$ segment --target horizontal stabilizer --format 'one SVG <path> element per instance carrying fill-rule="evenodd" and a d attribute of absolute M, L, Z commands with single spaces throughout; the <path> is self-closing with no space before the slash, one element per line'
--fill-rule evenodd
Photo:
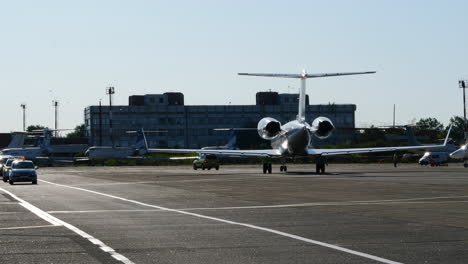
<path fill-rule="evenodd" d="M 368 74 L 372 74 L 377 72 L 375 71 L 367 71 L 363 72 L 356 72 L 334 73 L 327 73 L 309 74 L 304 72 L 301 74 L 290 74 L 268 73 L 238 73 L 238 75 L 249 76 L 273 77 L 286 78 L 316 78 L 327 77 L 340 76 L 353 75 Z"/>

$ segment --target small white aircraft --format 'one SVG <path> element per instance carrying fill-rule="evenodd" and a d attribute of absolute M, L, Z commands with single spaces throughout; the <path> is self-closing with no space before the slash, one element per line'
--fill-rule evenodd
<path fill-rule="evenodd" d="M 299 96 L 299 106 L 297 119 L 289 122 L 283 125 L 276 119 L 269 117 L 265 117 L 258 122 L 257 129 L 259 136 L 271 142 L 272 149 L 246 150 L 234 150 L 174 149 L 148 149 L 148 152 L 175 153 L 195 153 L 221 155 L 237 157 L 258 157 L 263 159 L 263 173 L 272 173 L 272 159 L 280 159 L 282 164 L 279 171 L 287 171 L 286 163 L 286 159 L 298 157 L 316 157 L 316 173 L 325 173 L 325 158 L 329 156 L 360 153 L 381 152 L 391 152 L 415 149 L 424 149 L 439 148 L 445 146 L 447 142 L 448 135 L 443 145 L 410 146 L 398 147 L 362 148 L 338 149 L 319 149 L 309 148 L 312 133 L 319 138 L 325 138 L 329 137 L 335 128 L 331 120 L 325 117 L 319 117 L 314 120 L 310 126 L 306 121 L 305 115 L 306 105 L 306 79 L 313 78 L 376 73 L 374 71 L 368 72 L 333 73 L 313 74 L 309 74 L 304 70 L 299 74 L 275 74 L 253 73 L 240 73 L 238 75 L 289 78 L 296 78 L 301 80 L 301 86 Z"/>
<path fill-rule="evenodd" d="M 16 148 L 21 148 L 24 146 L 24 142 L 26 137 L 26 132 L 12 132 L 12 137 L 10 142 L 9 145 L 2 149 L 2 150 Z"/>
<path fill-rule="evenodd" d="M 37 147 L 21 147 L 9 148 L 3 149 L 0 153 L 0 155 L 23 156 L 27 159 L 36 159 L 40 157 L 47 156 L 48 154 L 49 149 L 50 145 L 50 131 L 47 127 L 43 131 L 43 138 L 41 144 Z M 22 143 L 21 146 L 23 146 Z M 24 136 L 23 139 L 24 141 Z"/>
<path fill-rule="evenodd" d="M 463 159 L 464 161 L 464 167 L 468 167 L 468 144 L 465 144 L 457 150 L 451 153 L 450 152 L 450 157 L 454 159 Z"/>
<path fill-rule="evenodd" d="M 146 154 L 148 149 L 145 133 L 158 132 L 168 132 L 166 131 L 145 131 L 141 129 L 137 131 L 127 131 L 127 133 L 131 134 L 135 133 L 137 135 L 135 143 L 130 147 L 124 147 L 102 146 L 93 146 L 87 149 L 85 153 L 86 159 L 77 159 L 77 161 L 92 160 L 122 159 L 144 159 L 142 156 Z"/>
<path fill-rule="evenodd" d="M 410 152 L 422 155 L 418 162 L 421 165 L 425 165 L 438 166 L 448 162 L 449 160 L 449 153 L 454 151 L 457 148 L 453 140 L 448 140 L 444 147 L 438 148 L 434 148 L 430 151 L 424 149 L 424 152 L 419 151 L 415 150 L 410 151 Z M 407 132 L 408 142 L 411 145 L 424 147 L 425 145 L 418 142 L 414 134 L 412 126 L 404 126 Z"/>

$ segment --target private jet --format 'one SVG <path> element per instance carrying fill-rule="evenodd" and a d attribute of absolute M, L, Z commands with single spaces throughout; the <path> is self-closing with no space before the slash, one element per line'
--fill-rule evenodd
<path fill-rule="evenodd" d="M 465 144 L 457 150 L 451 153 L 450 152 L 450 157 L 454 159 L 463 159 L 464 161 L 464 167 L 467 168 L 468 168 L 468 144 Z"/>
<path fill-rule="evenodd" d="M 318 117 L 310 124 L 306 122 L 305 109 L 306 111 L 306 80 L 310 78 L 315 78 L 352 75 L 369 74 L 375 73 L 374 71 L 362 72 L 334 73 L 310 74 L 304 70 L 299 74 L 238 73 L 239 75 L 246 76 L 255 76 L 300 79 L 301 83 L 299 94 L 298 114 L 296 119 L 285 124 L 281 124 L 278 120 L 270 117 L 266 117 L 258 121 L 257 130 L 260 137 L 271 142 L 272 149 L 245 150 L 209 149 L 148 149 L 148 152 L 175 153 L 193 153 L 223 155 L 237 157 L 257 157 L 262 159 L 263 163 L 263 173 L 272 173 L 272 159 L 279 159 L 281 162 L 280 171 L 287 171 L 286 160 L 298 157 L 315 157 L 316 169 L 316 173 L 325 173 L 326 157 L 338 155 L 342 155 L 359 153 L 390 152 L 417 149 L 421 149 L 421 146 L 386 147 L 370 148 L 326 149 L 319 149 L 309 148 L 312 136 L 312 134 L 319 138 L 323 139 L 329 137 L 335 128 L 331 120 L 326 117 Z M 441 148 L 447 144 L 448 135 L 443 145 L 425 145 L 423 149 Z"/>

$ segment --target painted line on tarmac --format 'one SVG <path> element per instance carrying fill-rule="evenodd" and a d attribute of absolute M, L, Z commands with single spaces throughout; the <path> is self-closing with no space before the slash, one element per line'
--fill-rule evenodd
<path fill-rule="evenodd" d="M 51 215 L 29 203 L 23 200 L 12 193 L 0 187 L 0 190 L 9 195 L 18 201 L 20 205 L 27 209 L 41 218 L 46 221 L 50 223 L 54 226 L 63 226 L 74 232 L 84 238 L 88 240 L 94 244 L 100 247 L 104 252 L 108 252 L 113 258 L 122 262 L 126 264 L 135 264 L 124 256 L 116 252 L 101 241 L 93 237 L 87 233 L 70 224 L 59 219 Z"/>
<path fill-rule="evenodd" d="M 310 239 L 296 235 L 280 231 L 251 224 L 233 221 L 215 217 L 208 216 L 200 214 L 174 209 L 164 207 L 141 202 L 113 195 L 95 191 L 77 187 L 70 186 L 62 184 L 55 183 L 43 180 L 39 180 L 42 182 L 57 186 L 74 189 L 107 197 L 116 199 L 127 202 L 171 212 L 192 216 L 204 219 L 207 219 L 228 224 L 245 227 L 270 233 L 276 234 L 281 236 L 290 238 L 312 244 L 332 249 L 350 254 L 388 264 L 401 264 L 403 263 L 394 261 L 380 257 L 357 251 L 320 241 Z"/>
<path fill-rule="evenodd" d="M 387 205 L 410 204 L 436 204 L 459 203 L 468 203 L 468 200 L 456 201 L 412 201 L 412 198 L 407 200 L 391 200 L 361 201 L 339 202 L 327 202 L 305 203 L 292 204 L 274 205 L 248 206 L 219 207 L 211 207 L 189 208 L 182 208 L 177 210 L 189 211 L 196 210 L 225 210 L 248 209 L 252 209 L 275 208 L 285 208 L 302 207 L 325 206 L 348 206 L 371 205 Z M 420 198 L 425 200 L 427 198 Z"/>
<path fill-rule="evenodd" d="M 55 226 L 59 226 L 62 225 L 56 218 L 27 202 L 18 197 L 12 193 L 2 188 L 0 188 L 0 190 L 12 197 L 14 199 L 18 201 L 20 205 L 27 209 L 42 219 L 46 221 Z"/>
<path fill-rule="evenodd" d="M 99 183 L 91 184 L 93 183 L 87 184 L 79 184 L 69 185 L 72 186 L 80 187 L 93 186 L 103 186 L 120 185 L 125 185 L 140 184 L 144 184 L 157 183 L 160 181 L 141 181 L 139 182 L 115 182 L 103 183 Z"/>
<path fill-rule="evenodd" d="M 348 206 L 371 205 L 392 205 L 419 204 L 439 204 L 462 203 L 468 203 L 468 199 L 463 201 L 422 201 L 394 202 L 373 202 L 363 203 L 365 202 L 353 203 L 344 202 L 342 203 L 305 203 L 297 204 L 275 205 L 251 206 L 217 207 L 205 207 L 183 208 L 178 208 L 174 210 L 188 211 L 209 210 L 226 210 L 249 209 L 257 209 L 280 208 L 309 207 L 320 206 Z M 160 212 L 166 210 L 158 209 L 114 209 L 116 210 L 108 209 L 101 210 L 78 210 L 56 211 L 47 211 L 47 213 L 54 214 L 70 214 L 93 213 L 116 213 L 123 212 L 121 213 L 132 212 Z"/>
<path fill-rule="evenodd" d="M 59 227 L 56 225 L 40 225 L 38 226 L 30 226 L 14 227 L 0 228 L 0 230 L 10 230 L 27 229 L 41 228 L 52 227 Z"/>
<path fill-rule="evenodd" d="M 159 212 L 164 210 L 156 209 L 124 209 L 120 210 L 118 209 L 116 210 L 81 210 L 75 211 L 71 210 L 67 211 L 47 211 L 47 213 L 54 214 L 63 214 L 82 213 L 99 213 L 118 212 Z"/>

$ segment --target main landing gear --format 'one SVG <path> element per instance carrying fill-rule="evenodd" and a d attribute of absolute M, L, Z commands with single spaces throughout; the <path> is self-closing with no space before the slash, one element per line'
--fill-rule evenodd
<path fill-rule="evenodd" d="M 272 163 L 268 162 L 264 162 L 266 163 L 263 163 L 263 174 L 267 174 L 265 173 L 271 174 L 272 172 Z M 284 164 L 280 166 L 280 171 L 283 172 L 287 172 L 287 165 Z"/>
<path fill-rule="evenodd" d="M 282 165 L 281 167 L 280 165 L 280 171 L 282 172 L 284 172 L 282 171 L 287 172 L 287 166 L 286 165 Z"/>
<path fill-rule="evenodd" d="M 268 171 L 268 174 L 271 174 L 272 172 L 272 164 L 270 163 L 263 163 L 263 174 L 266 174 Z"/>
<path fill-rule="evenodd" d="M 324 158 L 320 157 L 319 157 L 316 162 L 316 173 L 319 174 L 323 174 L 325 173 L 325 169 L 326 163 Z"/>

